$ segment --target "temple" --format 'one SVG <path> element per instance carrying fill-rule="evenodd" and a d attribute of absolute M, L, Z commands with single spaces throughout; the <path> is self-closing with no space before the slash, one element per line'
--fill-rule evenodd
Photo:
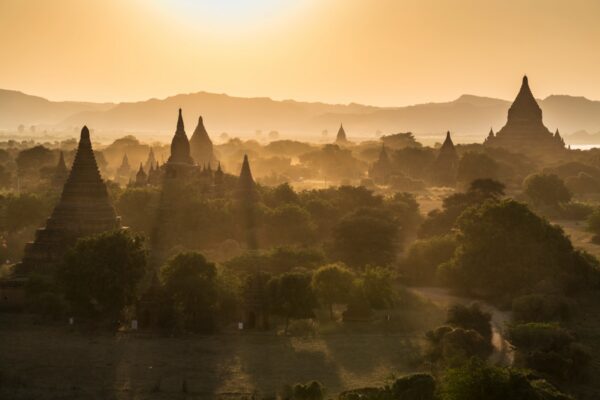
<path fill-rule="evenodd" d="M 129 163 L 127 154 L 124 154 L 121 165 L 119 167 L 116 172 L 115 176 L 115 180 L 119 182 L 127 181 L 130 179 L 131 175 L 131 168 Z"/>
<path fill-rule="evenodd" d="M 63 153 L 61 150 L 59 160 L 52 178 L 52 186 L 56 188 L 62 188 L 66 181 L 68 177 L 69 171 L 66 166 Z"/>
<path fill-rule="evenodd" d="M 75 243 L 78 238 L 92 235 L 120 228 L 120 222 L 110 201 L 106 186 L 100 175 L 92 148 L 88 127 L 83 126 L 78 147 L 72 167 L 58 203 L 47 222 L 45 227 L 37 230 L 34 241 L 27 244 L 22 262 L 17 269 L 17 273 L 27 273 L 35 270 L 42 272 L 61 262 L 66 250 Z"/>
<path fill-rule="evenodd" d="M 456 180 L 459 159 L 449 131 L 448 131 L 434 163 L 431 178 L 433 184 L 441 186 L 455 186 Z"/>
<path fill-rule="evenodd" d="M 486 139 L 484 144 L 492 147 L 501 147 L 519 152 L 532 153 L 556 152 L 564 149 L 565 146 L 560 135 L 554 136 L 543 123 L 542 116 L 542 111 L 534 97 L 530 89 L 527 76 L 524 76 L 520 90 L 514 101 L 508 111 L 508 116 L 506 125 L 495 134 L 491 132 Z"/>
<path fill-rule="evenodd" d="M 345 131 L 343 127 L 343 124 L 340 124 L 340 127 L 337 134 L 335 143 L 338 144 L 344 144 L 348 143 L 348 140 Z"/>
<path fill-rule="evenodd" d="M 194 161 L 199 165 L 203 165 L 207 164 L 210 166 L 216 162 L 213 150 L 213 144 L 204 126 L 202 117 L 200 116 L 198 120 L 198 123 L 196 128 L 190 139 L 190 145 L 191 155 Z"/>
<path fill-rule="evenodd" d="M 135 184 L 136 187 L 139 187 L 146 186 L 148 182 L 148 177 L 144 170 L 142 163 L 140 163 L 140 166 L 138 171 L 136 175 Z"/>
<path fill-rule="evenodd" d="M 153 148 L 150 148 L 150 150 L 146 161 L 144 166 L 144 170 L 150 171 L 157 166 L 157 162 L 154 153 Z"/>
<path fill-rule="evenodd" d="M 389 178 L 392 172 L 392 163 L 386 150 L 385 145 L 382 145 L 379 155 L 378 161 L 374 162 L 369 170 L 369 177 L 376 183 L 380 184 L 384 184 L 388 183 Z"/>
<path fill-rule="evenodd" d="M 167 163 L 169 165 L 182 164 L 189 165 L 193 165 L 193 161 L 190 152 L 190 145 L 185 130 L 182 115 L 182 110 L 179 108 L 179 112 L 176 131 L 171 143 L 171 153 Z"/>

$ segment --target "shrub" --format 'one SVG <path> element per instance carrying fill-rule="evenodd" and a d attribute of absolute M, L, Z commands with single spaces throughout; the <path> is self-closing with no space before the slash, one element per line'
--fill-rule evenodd
<path fill-rule="evenodd" d="M 409 248 L 406 255 L 400 263 L 399 269 L 404 280 L 411 284 L 433 284 L 435 280 L 436 272 L 439 265 L 451 259 L 456 247 L 456 241 L 453 235 L 445 235 L 443 236 L 435 236 L 428 239 L 418 240 L 414 242 Z"/>
<path fill-rule="evenodd" d="M 486 358 L 491 354 L 492 348 L 491 343 L 475 330 L 459 328 L 455 328 L 448 326 L 442 326 L 430 331 L 425 335 L 429 341 L 428 357 L 432 362 L 436 362 L 440 361 L 447 364 L 452 365 L 458 364 L 472 357 Z"/>
<path fill-rule="evenodd" d="M 555 295 L 533 294 L 521 296 L 513 300 L 512 307 L 513 316 L 516 321 L 532 322 L 564 321 L 570 319 L 572 305 L 568 298 L 564 296 Z"/>
<path fill-rule="evenodd" d="M 430 374 L 422 373 L 418 373 L 399 378 L 393 383 L 391 390 L 394 399 L 409 400 L 434 400 L 435 385 L 436 385 L 434 378 Z"/>
<path fill-rule="evenodd" d="M 447 322 L 449 325 L 462 328 L 467 330 L 472 329 L 479 333 L 482 337 L 488 341 L 491 341 L 492 335 L 491 318 L 491 314 L 482 310 L 478 303 L 472 303 L 471 305 L 467 306 L 456 304 L 450 307 L 448 311 Z"/>
<path fill-rule="evenodd" d="M 292 393 L 291 400 L 320 400 L 324 399 L 325 389 L 322 384 L 316 381 L 313 381 L 308 383 L 304 384 L 297 383 L 292 389 Z"/>
<path fill-rule="evenodd" d="M 571 398 L 561 393 L 549 383 L 531 379 L 525 374 L 517 369 L 488 366 L 481 360 L 473 359 L 457 368 L 449 369 L 444 376 L 439 393 L 440 400 L 506 400 L 510 399 L 529 400 L 549 399 L 556 400 L 567 400 Z"/>

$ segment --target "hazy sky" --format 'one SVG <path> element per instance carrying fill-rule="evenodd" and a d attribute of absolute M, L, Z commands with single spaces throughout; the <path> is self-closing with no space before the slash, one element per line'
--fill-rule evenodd
<path fill-rule="evenodd" d="M 0 88 L 15 89 L 53 99 L 108 101 L 139 100 L 201 90 L 243 96 L 264 96 L 343 103 L 354 102 L 378 105 L 401 105 L 430 101 L 446 101 L 467 93 L 512 99 L 519 87 L 522 74 L 527 72 L 535 95 L 572 94 L 600 100 L 600 0 L 413 0 L 0 0 Z"/>

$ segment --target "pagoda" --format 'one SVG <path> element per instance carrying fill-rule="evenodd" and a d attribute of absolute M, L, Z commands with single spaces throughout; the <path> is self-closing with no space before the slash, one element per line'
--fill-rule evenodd
<path fill-rule="evenodd" d="M 343 127 L 343 124 L 340 124 L 340 127 L 337 134 L 335 143 L 338 144 L 345 144 L 349 143 L 345 131 Z"/>
<path fill-rule="evenodd" d="M 93 151 L 88 128 L 84 126 L 82 130 L 78 147 L 72 167 L 63 189 L 62 194 L 45 227 L 37 230 L 34 241 L 26 244 L 23 260 L 17 269 L 18 273 L 27 273 L 33 271 L 45 271 L 61 262 L 66 250 L 75 243 L 78 238 L 84 237 L 120 228 L 120 222 L 110 201 L 106 186 L 100 175 Z"/>
<path fill-rule="evenodd" d="M 56 188 L 62 188 L 66 181 L 68 177 L 69 171 L 66 165 L 63 152 L 61 150 L 59 160 L 52 178 L 52 186 Z"/>
<path fill-rule="evenodd" d="M 190 139 L 190 147 L 191 155 L 196 164 L 201 165 L 207 164 L 210 166 L 216 162 L 213 150 L 213 144 L 204 126 L 202 116 L 199 116 L 198 123 Z"/>
<path fill-rule="evenodd" d="M 495 134 L 489 134 L 484 143 L 485 145 L 493 147 L 501 147 L 519 152 L 530 153 L 535 153 L 554 152 L 563 150 L 565 146 L 560 135 L 553 135 L 547 127 L 543 124 L 542 111 L 532 93 L 530 89 L 527 76 L 524 76 L 520 90 L 508 111 L 508 116 L 506 125 Z"/>
<path fill-rule="evenodd" d="M 455 147 L 451 138 L 450 132 L 448 131 L 434 163 L 431 176 L 432 183 L 435 185 L 444 186 L 454 186 L 456 182 L 459 158 Z"/>
<path fill-rule="evenodd" d="M 127 154 L 125 153 L 122 159 L 121 165 L 119 167 L 116 172 L 116 176 L 115 177 L 117 181 L 129 180 L 131 173 L 131 168 L 129 163 Z"/>
<path fill-rule="evenodd" d="M 157 162 L 154 153 L 153 148 L 151 147 L 146 161 L 144 167 L 144 169 L 149 171 L 157 166 Z"/>
<path fill-rule="evenodd" d="M 139 187 L 145 186 L 148 182 L 148 177 L 144 170 L 142 163 L 140 163 L 140 166 L 138 172 L 137 172 L 134 186 Z"/>
<path fill-rule="evenodd" d="M 182 115 L 182 111 L 180 107 L 176 129 L 176 131 L 171 142 L 170 157 L 165 165 L 166 171 L 166 176 L 169 178 L 177 178 L 187 176 L 192 171 L 194 162 L 190 154 L 190 145 L 185 130 Z"/>
<path fill-rule="evenodd" d="M 373 179 L 377 183 L 386 184 L 392 172 L 393 167 L 387 151 L 384 144 L 383 144 L 380 151 L 378 160 L 373 163 L 369 171 L 369 177 Z"/>

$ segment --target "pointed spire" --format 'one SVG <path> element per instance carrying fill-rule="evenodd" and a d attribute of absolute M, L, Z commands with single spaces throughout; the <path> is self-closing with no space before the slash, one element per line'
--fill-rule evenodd
<path fill-rule="evenodd" d="M 185 132 L 184 125 L 182 117 L 182 111 L 180 107 L 178 118 L 176 131 L 172 140 L 171 145 L 171 154 L 168 161 L 169 164 L 193 164 L 192 159 L 190 155 L 190 147 L 189 142 L 187 136 Z"/>
<path fill-rule="evenodd" d="M 345 131 L 343 127 L 343 125 L 341 122 L 336 138 L 336 143 L 346 143 L 348 142 Z"/>
<path fill-rule="evenodd" d="M 214 177 L 214 183 L 217 185 L 221 184 L 223 182 L 223 178 L 224 174 L 221 167 L 221 163 L 219 161 L 217 169 L 215 172 Z"/>
<path fill-rule="evenodd" d="M 492 128 L 491 127 L 488 135 L 488 138 L 494 138 L 494 133 Z"/>
<path fill-rule="evenodd" d="M 198 165 L 205 163 L 210 163 L 215 161 L 213 150 L 213 144 L 208 134 L 204 125 L 202 116 L 199 116 L 197 125 L 190 139 L 190 146 L 191 156 Z"/>
<path fill-rule="evenodd" d="M 239 178 L 239 185 L 241 190 L 249 190 L 253 188 L 255 183 L 252 174 L 249 162 L 248 157 L 245 153 L 242 166 Z"/>
<path fill-rule="evenodd" d="M 451 138 L 450 131 L 447 131 L 445 140 L 444 141 L 441 147 L 441 151 L 446 151 L 450 150 L 454 151 L 454 146 L 453 142 Z"/>
<path fill-rule="evenodd" d="M 156 162 L 156 160 L 153 149 L 151 146 L 149 151 L 147 159 L 145 165 L 145 169 L 149 170 L 155 166 Z"/>
<path fill-rule="evenodd" d="M 64 159 L 64 155 L 62 151 L 60 151 L 59 161 L 56 167 L 54 175 L 52 179 L 52 182 L 55 187 L 62 187 L 66 180 L 68 176 L 69 172 L 66 166 L 65 160 Z"/>

